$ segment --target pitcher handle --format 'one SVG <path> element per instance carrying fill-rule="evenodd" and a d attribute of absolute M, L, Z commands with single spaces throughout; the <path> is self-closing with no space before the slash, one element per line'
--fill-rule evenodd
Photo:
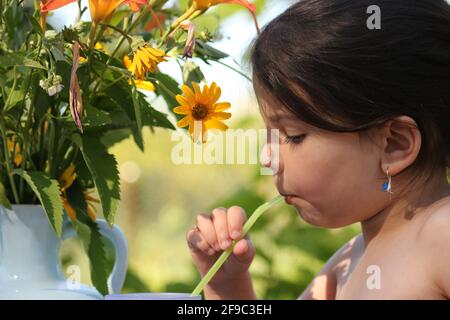
<path fill-rule="evenodd" d="M 115 250 L 115 260 L 113 269 L 107 281 L 108 291 L 109 294 L 118 294 L 120 293 L 126 277 L 128 258 L 128 248 L 127 241 L 121 229 L 116 224 L 110 227 L 106 221 L 102 219 L 96 219 L 96 222 L 99 228 L 99 232 L 113 243 Z M 76 236 L 76 232 L 70 224 L 66 224 L 63 233 L 62 239 L 64 240 L 73 236 Z"/>

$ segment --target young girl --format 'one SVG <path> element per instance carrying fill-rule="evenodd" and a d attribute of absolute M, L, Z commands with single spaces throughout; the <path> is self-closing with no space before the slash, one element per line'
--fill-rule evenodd
<path fill-rule="evenodd" d="M 292 6 L 266 26 L 253 45 L 251 59 L 253 70 L 254 87 L 267 129 L 279 129 L 280 141 L 272 141 L 266 147 L 270 155 L 274 143 L 279 143 L 279 163 L 274 179 L 277 189 L 308 224 L 337 229 L 360 221 L 363 233 L 351 240 L 333 255 L 299 298 L 304 299 L 448 299 L 450 295 L 450 192 L 446 171 L 450 160 L 450 7 L 446 0 L 303 0 Z M 239 239 L 247 215 L 239 206 L 228 208 L 215 208 L 211 214 L 200 214 L 197 218 L 197 227 L 188 231 L 187 239 L 195 265 L 203 277 L 232 239 Z M 205 289 L 205 299 L 256 299 L 248 269 L 256 252 L 249 238 L 244 238 L 237 243 L 231 256 Z M 269 158 L 264 165 L 273 166 Z"/>

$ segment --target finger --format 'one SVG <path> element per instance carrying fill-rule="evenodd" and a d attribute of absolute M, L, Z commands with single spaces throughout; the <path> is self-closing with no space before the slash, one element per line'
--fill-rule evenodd
<path fill-rule="evenodd" d="M 233 250 L 233 252 L 235 259 L 239 262 L 243 264 L 250 264 L 253 259 L 256 253 L 256 250 L 253 244 L 250 240 L 246 239 L 240 239 L 236 244 Z"/>
<path fill-rule="evenodd" d="M 243 208 L 242 208 L 238 206 L 232 206 L 227 210 L 228 222 L 228 229 L 232 239 L 237 239 L 241 237 L 242 236 L 243 226 L 246 220 L 246 214 Z"/>
<path fill-rule="evenodd" d="M 205 254 L 210 256 L 214 254 L 215 252 L 209 245 L 205 238 L 202 235 L 200 231 L 196 228 L 191 228 L 188 232 L 186 236 L 188 245 L 194 252 L 198 252 L 199 251 Z"/>
<path fill-rule="evenodd" d="M 227 249 L 230 245 L 231 243 L 231 239 L 228 232 L 227 214 L 227 210 L 224 208 L 217 208 L 213 210 L 212 215 L 212 219 L 216 232 L 217 237 L 221 248 L 223 250 Z"/>
<path fill-rule="evenodd" d="M 207 214 L 200 214 L 197 218 L 197 225 L 200 231 L 208 243 L 210 247 L 216 250 L 216 251 L 220 251 L 221 249 L 218 242 L 214 225 L 211 219 L 211 216 Z"/>

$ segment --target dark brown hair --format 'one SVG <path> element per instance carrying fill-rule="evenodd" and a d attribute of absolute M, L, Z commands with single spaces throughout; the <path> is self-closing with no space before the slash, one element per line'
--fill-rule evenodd
<path fill-rule="evenodd" d="M 416 121 L 422 137 L 421 149 L 414 165 L 415 178 L 428 174 L 437 168 L 446 169 L 450 164 L 450 5 L 444 0 L 304 0 L 296 3 L 265 26 L 251 47 L 251 64 L 254 78 L 263 89 L 301 120 L 321 129 L 337 132 L 363 132 L 396 116 L 407 115 Z M 368 29 L 367 21 L 371 15 L 366 9 L 375 3 L 381 10 L 381 29 Z"/>

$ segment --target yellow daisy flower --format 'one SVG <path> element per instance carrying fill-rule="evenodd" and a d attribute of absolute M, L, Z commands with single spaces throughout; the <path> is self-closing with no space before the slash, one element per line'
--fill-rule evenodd
<path fill-rule="evenodd" d="M 17 143 L 15 138 L 11 139 L 12 138 L 8 138 L 7 141 L 7 148 L 8 150 L 12 155 L 13 151 L 15 155 L 14 158 L 14 164 L 18 167 L 19 167 L 23 160 L 23 156 L 21 154 L 21 149 L 19 144 Z"/>
<path fill-rule="evenodd" d="M 141 46 L 134 52 L 132 61 L 127 55 L 123 57 L 123 62 L 126 68 L 132 73 L 135 78 L 139 80 L 143 80 L 145 73 L 150 72 L 154 73 L 157 69 L 157 65 L 161 62 L 166 61 L 165 56 L 166 56 L 165 52 L 159 49 L 152 47 L 146 44 Z"/>
<path fill-rule="evenodd" d="M 67 197 L 66 190 L 72 185 L 75 180 L 77 176 L 75 172 L 75 165 L 71 164 L 62 174 L 59 179 L 60 187 L 62 194 L 63 205 L 70 219 L 75 220 L 77 216 L 76 211 L 70 204 Z M 87 213 L 90 218 L 94 221 L 96 220 L 95 210 L 91 202 L 95 202 L 99 203 L 99 200 L 95 198 L 90 196 L 87 191 L 83 191 L 83 196 L 86 201 L 87 205 Z"/>
<path fill-rule="evenodd" d="M 90 202 L 90 201 L 95 202 L 99 202 L 99 200 L 92 197 L 91 197 L 85 193 L 84 192 L 84 197 L 86 201 L 87 205 L 87 213 L 90 218 L 92 221 L 96 221 L 96 215 L 95 210 Z M 63 205 L 68 215 L 71 220 L 75 221 L 77 217 L 76 210 L 69 204 L 68 199 L 64 196 L 62 197 L 63 201 Z"/>
<path fill-rule="evenodd" d="M 206 142 L 206 133 L 208 129 L 218 129 L 224 131 L 229 128 L 220 120 L 225 120 L 231 118 L 231 113 L 223 112 L 231 107 L 231 104 L 227 102 L 217 102 L 221 94 L 221 90 L 214 81 L 210 87 L 205 84 L 202 91 L 200 89 L 199 84 L 195 82 L 192 82 L 194 91 L 186 85 L 182 86 L 183 95 L 177 95 L 176 99 L 180 105 L 174 108 L 173 111 L 178 114 L 187 115 L 177 122 L 177 126 L 182 128 L 183 127 L 189 126 L 188 130 L 191 135 L 193 134 L 194 140 L 196 140 L 200 132 L 194 132 L 195 124 L 197 121 L 201 121 L 202 142 Z"/>
<path fill-rule="evenodd" d="M 60 187 L 61 191 L 64 192 L 72 185 L 77 176 L 75 172 L 75 166 L 74 164 L 70 164 L 69 167 L 67 167 L 59 179 Z"/>

